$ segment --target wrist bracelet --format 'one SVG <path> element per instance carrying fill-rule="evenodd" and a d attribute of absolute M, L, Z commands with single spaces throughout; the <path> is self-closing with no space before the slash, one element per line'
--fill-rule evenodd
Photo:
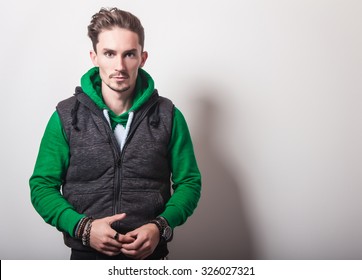
<path fill-rule="evenodd" d="M 160 237 L 162 236 L 162 227 L 158 220 L 156 219 L 152 220 L 149 222 L 152 223 L 156 225 L 159 231 Z"/>
<path fill-rule="evenodd" d="M 82 236 L 82 244 L 85 246 L 89 247 L 90 245 L 90 235 L 92 224 L 92 223 L 94 220 L 93 218 L 89 218 L 85 225 L 84 230 Z"/>
<path fill-rule="evenodd" d="M 81 239 L 82 239 L 82 238 L 84 231 L 85 227 L 87 223 L 91 218 L 92 217 L 85 217 L 83 218 L 79 221 L 75 231 L 75 234 L 74 234 L 76 238 Z"/>

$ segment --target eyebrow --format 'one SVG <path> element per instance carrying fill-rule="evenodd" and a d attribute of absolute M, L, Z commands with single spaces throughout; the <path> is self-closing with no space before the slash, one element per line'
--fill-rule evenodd
<path fill-rule="evenodd" d="M 117 52 L 115 50 L 106 48 L 104 48 L 103 47 L 102 52 Z"/>
<path fill-rule="evenodd" d="M 125 53 L 133 52 L 137 52 L 137 50 L 138 49 L 134 48 L 132 49 L 131 49 L 123 51 L 123 55 Z M 102 51 L 105 52 L 118 52 L 115 50 L 107 48 L 103 48 Z"/>

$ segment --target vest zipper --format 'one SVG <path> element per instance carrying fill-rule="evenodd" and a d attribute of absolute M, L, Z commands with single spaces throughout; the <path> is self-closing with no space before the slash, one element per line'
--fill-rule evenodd
<path fill-rule="evenodd" d="M 108 131 L 108 140 L 111 147 L 114 158 L 114 187 L 113 207 L 114 207 L 113 213 L 114 215 L 118 213 L 119 213 L 117 198 L 119 196 L 119 192 L 120 186 L 119 188 L 120 182 L 120 172 L 119 168 L 121 164 L 121 158 L 119 146 L 117 140 L 116 140 L 112 130 L 109 126 L 107 120 L 105 120 L 105 123 L 107 127 Z"/>
<path fill-rule="evenodd" d="M 133 124 L 131 124 L 131 128 L 128 134 L 123 147 L 122 151 L 121 151 L 118 143 L 114 135 L 112 130 L 109 126 L 107 121 L 104 117 L 104 115 L 102 119 L 106 122 L 105 123 L 108 128 L 109 135 L 108 135 L 110 143 L 112 147 L 112 151 L 114 155 L 115 180 L 113 203 L 114 207 L 114 215 L 121 213 L 121 209 L 122 205 L 119 203 L 121 199 L 122 187 L 121 181 L 122 183 L 121 173 L 120 169 L 122 165 L 124 154 L 126 148 L 130 138 L 134 133 L 136 129 L 141 122 L 146 116 L 151 108 L 158 102 L 157 98 L 149 104 L 142 113 L 140 117 L 135 120 L 137 121 Z"/>
<path fill-rule="evenodd" d="M 120 154 L 120 157 L 118 161 L 117 172 L 119 172 L 120 168 L 122 165 L 124 156 L 124 152 L 128 146 L 129 140 L 134 133 L 135 133 L 136 129 L 144 118 L 145 118 L 151 108 L 158 102 L 158 98 L 157 98 L 149 104 L 142 113 L 140 117 L 135 120 L 137 121 L 133 124 L 131 124 L 131 127 L 126 139 L 122 150 Z M 114 200 L 115 206 L 115 214 L 121 213 L 121 207 L 122 207 L 121 203 L 116 203 L 121 201 L 122 189 L 122 183 L 121 185 L 122 179 L 120 174 L 116 176 L 120 177 L 119 178 L 119 188 L 116 189 Z M 119 206 L 120 204 L 119 209 L 118 208 L 118 204 Z"/>

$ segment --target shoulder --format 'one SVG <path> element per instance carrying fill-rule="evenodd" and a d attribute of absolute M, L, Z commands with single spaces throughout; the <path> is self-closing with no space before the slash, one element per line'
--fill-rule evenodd
<path fill-rule="evenodd" d="M 173 102 L 169 99 L 163 96 L 158 96 L 158 100 L 160 103 L 171 104 L 173 105 Z"/>
<path fill-rule="evenodd" d="M 74 95 L 70 97 L 59 102 L 56 107 L 57 111 L 61 113 L 65 111 L 69 111 L 74 107 L 77 100 L 77 97 Z"/>
<path fill-rule="evenodd" d="M 72 110 L 76 103 L 77 103 L 78 97 L 76 96 L 83 94 L 84 94 L 80 86 L 75 88 L 75 93 L 70 97 L 61 101 L 60 101 L 56 107 L 58 112 L 60 111 L 58 110 Z"/>
<path fill-rule="evenodd" d="M 161 114 L 166 114 L 172 117 L 174 113 L 175 107 L 174 103 L 169 99 L 165 97 L 161 96 L 158 96 L 158 105 L 160 113 Z"/>
<path fill-rule="evenodd" d="M 78 95 L 78 88 L 76 88 L 76 91 L 74 95 L 70 97 L 59 102 L 56 107 L 56 111 L 59 117 L 60 123 L 61 121 L 62 126 L 66 133 L 69 140 L 70 126 L 71 128 L 72 124 L 74 119 L 74 112 L 78 111 L 79 103 L 77 95 Z"/>

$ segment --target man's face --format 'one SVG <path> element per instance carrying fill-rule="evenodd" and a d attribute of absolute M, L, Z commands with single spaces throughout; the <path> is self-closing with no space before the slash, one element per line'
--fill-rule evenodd
<path fill-rule="evenodd" d="M 102 91 L 110 89 L 119 93 L 132 93 L 134 89 L 138 73 L 138 69 L 145 64 L 147 57 L 147 53 L 142 51 L 142 49 L 139 43 L 138 35 L 134 32 L 124 29 L 115 26 L 112 30 L 105 30 L 100 33 L 98 39 L 98 43 L 96 46 L 96 52 L 91 51 L 91 58 L 95 66 L 99 67 L 100 76 L 102 80 Z"/>

